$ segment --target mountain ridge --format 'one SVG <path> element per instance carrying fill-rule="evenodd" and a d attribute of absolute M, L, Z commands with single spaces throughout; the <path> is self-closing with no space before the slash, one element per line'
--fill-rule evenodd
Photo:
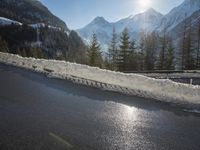
<path fill-rule="evenodd" d="M 74 31 L 69 29 L 65 23 L 65 22 L 60 19 L 51 13 L 40 1 L 34 0 L 1 0 L 0 7 L 0 37 L 7 42 L 9 51 L 11 53 L 19 54 L 21 55 L 24 51 L 28 57 L 32 57 L 32 51 L 34 48 L 38 48 L 47 55 L 48 58 L 57 59 L 64 59 L 68 61 L 74 61 L 82 63 L 85 61 L 85 45 L 82 40 L 80 36 Z"/>
<path fill-rule="evenodd" d="M 138 40 L 140 33 L 140 32 L 144 30 L 148 32 L 152 32 L 155 31 L 159 33 L 163 31 L 165 28 L 167 32 L 175 31 L 173 29 L 180 23 L 184 20 L 191 16 L 194 13 L 199 10 L 200 10 L 200 1 L 198 0 L 186 0 L 178 6 L 173 8 L 170 12 L 164 15 L 152 8 L 150 8 L 142 13 L 137 14 L 133 16 L 133 15 L 130 16 L 126 18 L 123 18 L 118 21 L 107 24 L 103 28 L 97 24 L 89 24 L 82 28 L 77 30 L 77 31 L 87 44 L 89 43 L 91 37 L 91 33 L 96 33 L 100 43 L 106 47 L 106 46 L 111 39 L 112 32 L 112 28 L 115 27 L 116 32 L 119 36 L 125 27 L 129 29 L 131 39 L 133 39 Z M 110 21 L 105 20 L 108 22 Z"/>
<path fill-rule="evenodd" d="M 56 26 L 61 28 L 67 31 L 69 30 L 65 22 L 50 12 L 47 7 L 43 5 L 40 1 L 36 0 L 1 0 L 0 7 L 0 16 L 3 17 L 18 21 L 22 23 L 28 24 L 43 23 L 50 25 Z"/>

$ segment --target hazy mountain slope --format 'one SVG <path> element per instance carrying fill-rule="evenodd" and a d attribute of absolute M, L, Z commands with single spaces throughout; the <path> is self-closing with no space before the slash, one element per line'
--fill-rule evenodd
<path fill-rule="evenodd" d="M 139 14 L 135 16 L 131 16 L 127 18 L 120 20 L 114 23 L 110 23 L 107 21 L 102 17 L 97 17 L 90 23 L 81 29 L 77 30 L 82 38 L 88 43 L 90 40 L 93 33 L 97 34 L 98 39 L 102 45 L 107 45 L 111 38 L 112 34 L 113 27 L 115 27 L 116 31 L 116 32 L 119 36 L 125 27 L 129 29 L 130 34 L 131 38 L 136 38 L 141 30 L 148 29 L 148 31 L 149 31 L 153 30 L 156 26 L 159 19 L 160 20 L 162 18 L 162 14 L 158 13 L 158 12 L 151 8 L 143 13 Z"/>
<path fill-rule="evenodd" d="M 88 45 L 89 41 L 90 43 L 91 38 L 93 33 L 97 34 L 99 42 L 103 45 L 101 46 L 103 46 L 108 44 L 109 40 L 111 37 L 113 25 L 114 24 L 110 23 L 107 21 L 102 17 L 96 17 L 94 20 L 83 28 L 79 30 L 77 30 L 80 35 Z"/>
<path fill-rule="evenodd" d="M 128 28 L 131 32 L 137 32 L 143 30 L 152 31 L 156 27 L 158 22 L 158 21 L 164 16 L 152 8 L 149 9 L 143 13 L 138 14 L 134 16 L 131 16 L 127 18 L 121 20 L 115 23 L 115 26 L 118 32 L 122 32 L 124 28 Z"/>
<path fill-rule="evenodd" d="M 170 35 L 173 39 L 173 41 L 176 47 L 176 52 L 175 50 L 177 57 L 180 53 L 180 51 L 182 47 L 184 35 L 185 34 L 184 31 L 185 27 L 183 26 L 186 26 L 186 33 L 191 33 L 190 35 L 192 39 L 196 39 L 191 41 L 192 46 L 191 49 L 193 51 L 196 53 L 196 48 L 198 44 L 197 42 L 198 36 L 198 31 L 200 24 L 200 10 L 194 12 L 191 16 L 181 22 L 177 25 L 171 30 L 169 32 Z"/>
<path fill-rule="evenodd" d="M 168 32 L 169 31 L 173 29 L 173 28 L 184 20 L 189 17 L 195 12 L 198 10 L 200 10 L 200 0 L 185 0 L 182 4 L 177 7 L 174 8 L 160 20 L 160 22 L 158 26 L 155 30 L 160 31 L 161 31 L 165 28 L 166 28 Z"/>
<path fill-rule="evenodd" d="M 182 4 L 177 7 L 173 8 L 168 14 L 164 15 L 160 14 L 160 13 L 153 9 L 149 9 L 143 13 L 128 17 L 120 20 L 114 23 L 110 23 L 103 18 L 104 17 L 99 17 L 95 19 L 89 24 L 81 29 L 77 30 L 83 39 L 88 42 L 90 40 L 91 36 L 92 33 L 96 33 L 99 40 L 101 44 L 105 46 L 110 41 L 112 33 L 112 30 L 113 26 L 114 26 L 118 35 L 122 32 L 125 27 L 129 29 L 130 36 L 135 39 L 138 40 L 140 35 L 140 32 L 144 30 L 151 32 L 155 31 L 159 33 L 160 32 L 161 32 L 166 28 L 169 33 L 170 31 L 175 38 L 178 33 L 176 27 L 195 12 L 199 10 L 200 10 L 200 0 L 185 0 Z M 195 15 L 194 15 L 194 17 L 199 17 Z"/>

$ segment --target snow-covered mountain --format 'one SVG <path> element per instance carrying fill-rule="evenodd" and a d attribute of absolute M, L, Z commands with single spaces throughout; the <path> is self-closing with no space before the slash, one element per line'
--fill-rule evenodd
<path fill-rule="evenodd" d="M 177 7 L 173 8 L 169 13 L 164 16 L 163 17 L 160 21 L 160 23 L 159 23 L 157 28 L 156 29 L 156 30 L 161 31 L 165 28 L 166 28 L 168 32 L 169 31 L 171 30 L 184 20 L 189 17 L 195 12 L 199 10 L 200 10 L 200 0 L 185 0 L 182 4 Z"/>
<path fill-rule="evenodd" d="M 134 16 L 130 16 L 126 18 L 125 18 L 113 23 L 111 23 L 106 20 L 102 17 L 97 17 L 90 23 L 83 28 L 78 30 L 77 30 L 80 35 L 85 41 L 86 43 L 90 43 L 89 42 L 93 33 L 97 34 L 98 39 L 103 47 L 106 47 L 110 40 L 112 35 L 113 27 L 115 27 L 116 33 L 119 34 L 122 32 L 125 27 L 129 29 L 131 37 L 135 39 L 138 36 L 139 32 L 145 29 L 149 30 L 147 31 L 152 31 L 156 26 L 158 21 L 164 16 L 152 8 L 150 9 L 149 9 L 143 13 Z"/>
<path fill-rule="evenodd" d="M 176 46 L 181 46 L 179 45 L 182 40 L 184 36 L 184 31 L 183 31 L 186 25 L 186 32 L 187 32 L 191 31 L 191 36 L 194 38 L 199 39 L 197 38 L 198 36 L 198 29 L 200 22 L 200 10 L 199 10 L 195 12 L 191 15 L 191 16 L 185 19 L 173 28 L 169 32 L 172 38 L 175 45 Z M 198 44 L 196 39 L 192 43 L 193 45 Z M 177 50 L 176 52 L 178 52 Z M 190 30 L 191 29 L 193 30 Z"/>
<path fill-rule="evenodd" d="M 138 14 L 134 16 L 130 16 L 127 18 L 121 20 L 115 23 L 115 27 L 118 32 L 122 32 L 124 28 L 128 28 L 130 32 L 137 32 L 143 30 L 152 31 L 156 27 L 158 22 L 163 16 L 163 15 L 152 8 L 149 9 L 143 13 Z"/>
<path fill-rule="evenodd" d="M 122 32 L 124 28 L 128 28 L 129 29 L 130 37 L 136 40 L 138 40 L 141 31 L 145 30 L 149 32 L 155 31 L 160 32 L 162 32 L 165 28 L 169 32 L 175 31 L 173 29 L 186 19 L 192 15 L 197 11 L 200 10 L 200 0 L 185 0 L 182 4 L 177 7 L 173 8 L 168 14 L 164 15 L 163 15 L 152 8 L 151 8 L 144 12 L 136 15 L 134 16 L 130 16 L 113 23 L 111 23 L 107 21 L 102 17 L 98 17 L 96 18 L 90 23 L 84 27 L 78 30 L 77 30 L 80 35 L 86 42 L 87 43 L 90 41 L 92 33 L 98 34 L 97 35 L 97 37 L 99 41 L 103 46 L 105 48 L 110 40 L 112 35 L 112 30 L 114 26 L 116 31 L 118 35 Z"/>
<path fill-rule="evenodd" d="M 96 17 L 94 20 L 82 29 L 78 30 L 78 32 L 87 44 L 88 42 L 89 44 L 92 34 L 94 33 L 98 35 L 98 39 L 102 45 L 101 46 L 103 47 L 107 45 L 109 41 L 109 40 L 111 37 L 113 25 L 114 24 L 110 23 L 107 21 L 102 17 Z"/>

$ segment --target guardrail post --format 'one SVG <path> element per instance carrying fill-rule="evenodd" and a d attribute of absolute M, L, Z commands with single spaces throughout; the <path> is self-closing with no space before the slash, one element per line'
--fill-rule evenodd
<path fill-rule="evenodd" d="M 194 84 L 193 83 L 193 79 L 191 77 L 190 81 L 190 85 Z"/>

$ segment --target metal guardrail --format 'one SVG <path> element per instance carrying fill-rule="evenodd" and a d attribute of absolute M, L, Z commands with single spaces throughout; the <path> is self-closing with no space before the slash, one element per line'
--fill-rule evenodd
<path fill-rule="evenodd" d="M 200 70 L 154 70 L 150 71 L 122 71 L 125 73 L 147 73 L 145 74 L 152 73 L 159 73 L 161 74 L 164 73 L 162 74 L 166 73 L 164 74 L 177 73 L 199 73 L 200 75 Z"/>

